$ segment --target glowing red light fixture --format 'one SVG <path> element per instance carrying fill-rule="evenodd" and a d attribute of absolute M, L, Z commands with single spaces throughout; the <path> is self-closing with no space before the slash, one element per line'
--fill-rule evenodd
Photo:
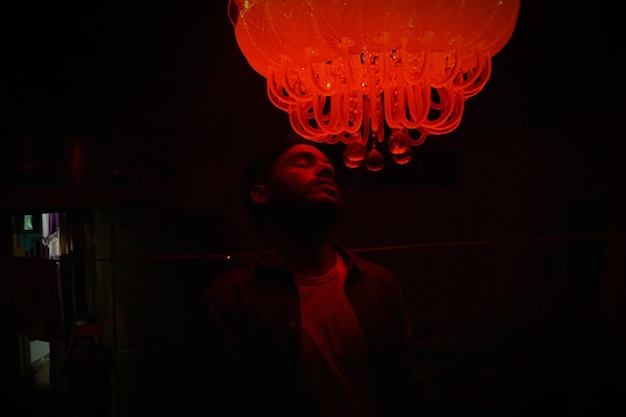
<path fill-rule="evenodd" d="M 238 46 L 253 69 L 266 78 L 268 95 L 273 104 L 288 113 L 292 127 L 301 136 L 312 141 L 345 144 L 344 163 L 353 169 L 364 163 L 369 170 L 378 171 L 384 166 L 384 156 L 379 150 L 384 143 L 395 163 L 404 164 L 411 160 L 412 148 L 423 143 L 428 135 L 440 135 L 452 132 L 460 124 L 466 99 L 476 94 L 484 87 L 491 73 L 491 58 L 503 48 L 513 33 L 520 6 L 519 0 L 228 0 Z"/>

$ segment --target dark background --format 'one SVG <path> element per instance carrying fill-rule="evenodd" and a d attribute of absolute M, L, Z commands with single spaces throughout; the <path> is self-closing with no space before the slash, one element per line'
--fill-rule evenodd
<path fill-rule="evenodd" d="M 517 26 L 509 43 L 493 59 L 493 75 L 482 92 L 467 101 L 462 125 L 452 134 L 431 138 L 415 151 L 413 163 L 399 168 L 390 164 L 377 174 L 338 167 L 338 178 L 345 190 L 345 215 L 337 237 L 346 246 L 390 268 L 400 278 L 420 331 L 428 394 L 437 416 L 497 415 L 506 416 L 613 415 L 610 409 L 623 406 L 624 293 L 625 258 L 623 172 L 625 106 L 623 20 L 615 2 L 548 2 L 523 0 Z M 272 107 L 266 95 L 264 79 L 250 68 L 238 48 L 226 12 L 226 1 L 178 1 L 138 2 L 18 2 L 3 7 L 0 179 L 0 208 L 5 215 L 48 209 L 81 214 L 96 237 L 86 264 L 86 305 L 99 312 L 120 365 L 116 396 L 118 415 L 135 415 L 146 408 L 155 414 L 178 405 L 159 394 L 168 363 L 161 355 L 177 328 L 174 317 L 184 311 L 186 299 L 202 278 L 208 279 L 223 267 L 223 255 L 244 256 L 254 241 L 234 191 L 237 175 L 247 156 L 288 123 L 286 114 Z M 73 147 L 82 153 L 81 166 L 73 175 L 70 164 Z M 323 147 L 339 164 L 341 149 Z"/>

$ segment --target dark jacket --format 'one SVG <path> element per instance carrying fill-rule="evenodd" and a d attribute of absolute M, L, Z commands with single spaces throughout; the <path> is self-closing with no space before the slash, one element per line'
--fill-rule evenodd
<path fill-rule="evenodd" d="M 299 295 L 291 273 L 275 254 L 267 253 L 259 257 L 245 260 L 210 283 L 204 294 L 206 313 L 207 355 L 203 375 L 208 381 L 208 390 L 202 389 L 203 407 L 207 412 L 214 411 L 216 415 L 296 416 L 298 354 L 300 330 Z M 366 338 L 377 400 L 380 405 L 380 415 L 397 417 L 410 414 L 416 399 L 416 376 L 412 369 L 412 323 L 405 308 L 401 289 L 397 281 L 388 270 L 338 248 L 349 268 L 345 286 L 346 294 L 356 313 Z"/>

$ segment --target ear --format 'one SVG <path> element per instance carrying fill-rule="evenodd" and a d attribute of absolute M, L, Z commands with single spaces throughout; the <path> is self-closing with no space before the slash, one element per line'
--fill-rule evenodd
<path fill-rule="evenodd" d="M 252 186 L 250 190 L 250 196 L 253 202 L 260 204 L 264 204 L 268 203 L 270 199 L 269 194 L 269 190 L 267 185 L 262 184 L 258 184 Z"/>

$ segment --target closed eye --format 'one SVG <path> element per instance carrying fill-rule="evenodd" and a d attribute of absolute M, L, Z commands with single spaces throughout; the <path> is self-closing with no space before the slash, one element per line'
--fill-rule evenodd
<path fill-rule="evenodd" d="M 311 168 L 315 166 L 320 163 L 331 168 L 334 167 L 332 163 L 329 159 L 324 156 L 320 157 L 320 156 L 312 152 L 306 151 L 302 151 L 304 152 L 299 152 L 292 155 L 288 158 L 287 163 L 291 166 L 299 168 Z"/>
<path fill-rule="evenodd" d="M 292 166 L 296 167 L 307 168 L 312 166 L 314 162 L 313 158 L 312 157 L 307 155 L 308 154 L 297 154 L 292 157 L 289 162 Z"/>

